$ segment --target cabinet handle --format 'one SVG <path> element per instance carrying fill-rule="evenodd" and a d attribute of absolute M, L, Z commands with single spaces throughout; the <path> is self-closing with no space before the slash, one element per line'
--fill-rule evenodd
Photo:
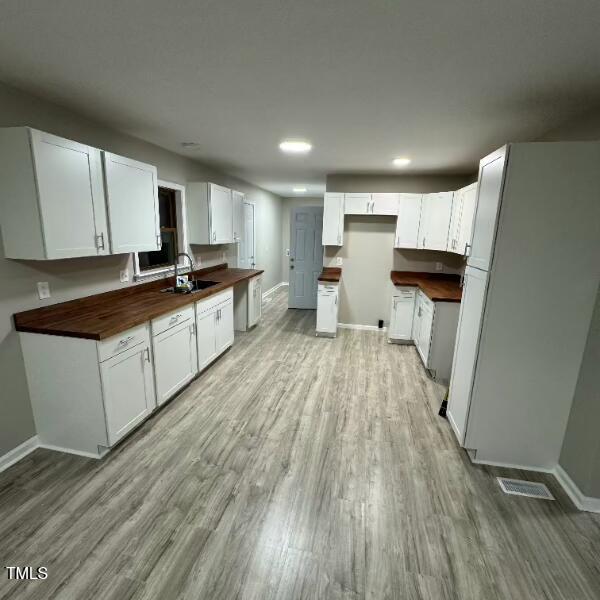
<path fill-rule="evenodd" d="M 190 326 L 190 331 L 191 335 L 194 335 L 195 333 L 195 323 L 192 323 Z"/>
<path fill-rule="evenodd" d="M 104 234 L 103 232 L 96 236 L 96 243 L 97 249 L 105 250 Z"/>
<path fill-rule="evenodd" d="M 130 341 L 134 339 L 134 336 L 127 336 L 129 337 L 120 340 L 119 342 L 119 346 L 123 346 L 127 345 Z"/>
<path fill-rule="evenodd" d="M 472 245 L 468 243 L 465 243 L 465 246 L 464 255 L 469 256 L 470 254 L 470 250 L 472 247 Z"/>
<path fill-rule="evenodd" d="M 157 234 L 156 238 L 157 240 L 157 248 L 160 249 L 162 248 L 162 238 L 160 234 Z"/>
<path fill-rule="evenodd" d="M 423 241 L 423 247 L 425 247 L 425 243 L 426 239 L 424 236 Z"/>
<path fill-rule="evenodd" d="M 335 303 L 337 306 L 338 301 L 338 297 L 336 293 L 335 298 Z"/>
<path fill-rule="evenodd" d="M 216 231 L 213 231 L 212 238 L 213 243 L 215 240 L 216 242 Z"/>
<path fill-rule="evenodd" d="M 149 347 L 146 347 L 145 352 L 145 358 L 148 363 L 150 363 L 150 354 Z"/>

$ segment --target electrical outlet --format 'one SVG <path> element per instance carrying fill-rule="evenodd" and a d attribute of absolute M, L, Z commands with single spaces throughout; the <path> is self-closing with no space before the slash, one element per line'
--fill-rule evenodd
<path fill-rule="evenodd" d="M 336 265 L 338 266 L 342 266 L 343 264 L 343 258 L 341 257 L 336 257 Z"/>
<path fill-rule="evenodd" d="M 129 273 L 128 269 L 125 269 L 120 271 L 120 282 L 124 283 L 129 281 Z"/>
<path fill-rule="evenodd" d="M 38 282 L 37 285 L 38 295 L 40 300 L 50 298 L 51 294 L 50 292 L 49 283 L 47 282 Z"/>
<path fill-rule="evenodd" d="M 436 271 L 442 271 L 443 269 L 443 264 L 440 262 L 436 262 L 435 267 Z"/>

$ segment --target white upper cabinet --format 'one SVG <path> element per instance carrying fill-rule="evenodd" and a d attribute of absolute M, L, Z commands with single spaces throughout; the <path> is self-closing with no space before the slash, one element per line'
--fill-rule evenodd
<path fill-rule="evenodd" d="M 5 257 L 21 259 L 55 259 L 108 254 L 108 246 L 105 205 L 100 151 L 91 147 L 25 127 L 0 129 L 0 178 L 2 182 L 1 221 Z"/>
<path fill-rule="evenodd" d="M 389 215 L 393 216 L 397 215 L 398 211 L 399 198 L 401 194 L 395 193 L 373 193 L 371 196 L 371 210 L 370 214 L 379 215 Z"/>
<path fill-rule="evenodd" d="M 364 215 L 371 214 L 372 198 L 370 193 L 346 193 L 344 196 L 344 210 L 345 214 Z"/>
<path fill-rule="evenodd" d="M 233 228 L 233 202 L 232 191 L 228 188 L 211 183 L 201 182 L 203 183 L 190 183 L 187 187 L 187 210 L 189 243 L 203 245 L 225 244 L 234 243 Z"/>
<path fill-rule="evenodd" d="M 395 248 L 417 248 L 418 244 L 421 213 L 422 194 L 403 193 L 398 195 L 398 214 L 395 241 Z"/>
<path fill-rule="evenodd" d="M 446 251 L 451 217 L 453 192 L 443 192 L 441 193 L 425 194 L 422 198 L 422 206 L 419 231 L 418 249 L 422 249 L 439 250 Z"/>
<path fill-rule="evenodd" d="M 111 250 L 113 254 L 160 250 L 162 244 L 160 230 L 160 219 L 158 199 L 158 184 L 156 167 L 110 153 L 104 152 L 104 160 L 107 204 L 110 230 L 110 240 Z"/>
<path fill-rule="evenodd" d="M 457 252 L 458 239 L 460 234 L 460 229 L 462 209 L 463 189 L 460 189 L 454 192 L 452 207 L 447 244 L 447 252 Z"/>
<path fill-rule="evenodd" d="M 233 221 L 233 242 L 236 243 L 240 242 L 242 238 L 243 224 L 243 203 L 245 198 L 244 194 L 238 191 L 232 190 L 232 199 Z"/>
<path fill-rule="evenodd" d="M 343 246 L 344 220 L 344 193 L 325 193 L 324 198 L 323 226 L 322 235 L 322 244 L 325 246 L 329 245 L 338 246 Z"/>
<path fill-rule="evenodd" d="M 452 211 L 448 239 L 447 250 L 461 255 L 465 255 L 471 240 L 471 236 L 476 199 L 477 187 L 477 182 L 455 192 L 452 207 Z"/>

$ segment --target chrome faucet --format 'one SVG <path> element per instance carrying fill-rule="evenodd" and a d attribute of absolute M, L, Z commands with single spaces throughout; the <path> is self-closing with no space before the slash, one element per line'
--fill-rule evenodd
<path fill-rule="evenodd" d="M 181 256 L 187 257 L 190 263 L 190 272 L 194 270 L 194 264 L 193 260 L 188 253 L 178 253 L 176 257 L 175 256 L 174 267 L 174 275 L 175 277 L 174 286 L 177 287 L 178 265 L 178 258 Z"/>

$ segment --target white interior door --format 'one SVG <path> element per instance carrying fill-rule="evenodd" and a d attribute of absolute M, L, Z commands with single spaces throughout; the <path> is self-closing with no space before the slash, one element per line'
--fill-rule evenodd
<path fill-rule="evenodd" d="M 243 225 L 242 238 L 238 246 L 238 268 L 253 269 L 256 265 L 255 218 L 255 205 L 248 202 L 243 202 L 242 208 L 243 220 Z"/>
<path fill-rule="evenodd" d="M 484 308 L 487 278 L 487 273 L 467 266 L 465 272 L 461 305 L 453 362 L 448 401 L 448 416 L 460 444 L 464 445 L 473 382 L 476 364 L 480 332 Z"/>
<path fill-rule="evenodd" d="M 289 297 L 288 304 L 289 308 L 306 309 L 317 309 L 317 301 L 318 279 L 323 267 L 323 256 L 322 235 L 323 207 L 306 206 L 292 209 L 291 220 L 291 245 L 289 261 Z"/>

